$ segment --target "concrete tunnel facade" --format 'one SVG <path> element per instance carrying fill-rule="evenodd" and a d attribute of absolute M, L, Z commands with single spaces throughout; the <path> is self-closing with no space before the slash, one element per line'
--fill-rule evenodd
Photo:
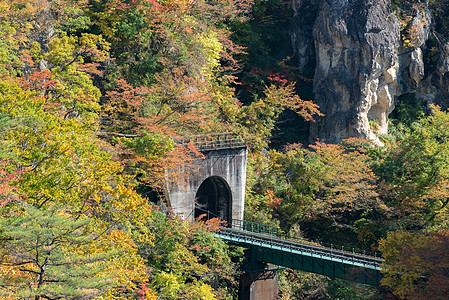
<path fill-rule="evenodd" d="M 191 221 L 203 213 L 210 212 L 210 217 L 219 217 L 229 222 L 233 219 L 243 220 L 244 208 L 247 159 L 247 146 L 237 147 L 237 148 L 203 151 L 205 158 L 196 160 L 190 167 L 195 170 L 191 175 L 178 182 L 173 182 L 167 181 L 166 188 L 166 193 L 168 204 L 176 215 L 184 219 Z"/>

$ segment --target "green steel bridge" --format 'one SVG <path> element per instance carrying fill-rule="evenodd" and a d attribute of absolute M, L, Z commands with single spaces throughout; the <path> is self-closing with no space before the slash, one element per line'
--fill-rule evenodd
<path fill-rule="evenodd" d="M 231 226 L 227 227 L 222 227 L 214 235 L 229 243 L 249 248 L 245 272 L 257 272 L 266 270 L 266 264 L 270 264 L 282 267 L 287 267 L 292 269 L 315 273 L 331 277 L 344 279 L 375 286 L 379 286 L 382 275 L 380 272 L 380 265 L 385 261 L 376 253 L 357 250 L 353 248 L 337 247 L 331 244 L 325 246 L 321 243 L 316 243 L 299 240 L 280 234 L 277 227 L 269 226 L 241 220 L 232 220 Z"/>

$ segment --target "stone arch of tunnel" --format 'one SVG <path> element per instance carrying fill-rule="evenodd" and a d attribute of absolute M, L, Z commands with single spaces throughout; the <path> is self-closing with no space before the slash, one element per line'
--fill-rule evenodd
<path fill-rule="evenodd" d="M 206 203 L 212 202 L 213 209 L 218 216 L 220 209 L 218 205 L 221 192 L 228 201 L 228 209 L 224 210 L 228 215 L 223 217 L 228 220 L 235 219 L 243 219 L 246 177 L 247 147 L 237 147 L 237 148 L 208 151 L 203 152 L 205 158 L 197 160 L 183 167 L 184 171 L 193 170 L 191 173 L 185 172 L 186 176 L 178 180 L 166 182 L 166 195 L 167 203 L 175 214 L 181 218 L 192 221 L 196 214 L 195 207 L 197 203 L 203 205 Z M 212 189 L 211 201 L 205 198 L 209 189 Z M 166 170 L 167 174 L 172 170 Z M 212 193 L 217 192 L 216 196 Z"/>
<path fill-rule="evenodd" d="M 212 176 L 207 178 L 202 182 L 197 191 L 195 197 L 195 219 L 204 214 L 206 214 L 206 218 L 212 218 L 217 217 L 229 223 L 232 221 L 232 193 L 229 185 L 226 180 L 218 176 Z"/>

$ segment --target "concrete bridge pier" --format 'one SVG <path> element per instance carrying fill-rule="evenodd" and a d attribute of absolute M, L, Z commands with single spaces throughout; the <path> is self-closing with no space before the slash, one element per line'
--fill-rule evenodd
<path fill-rule="evenodd" d="M 240 278 L 239 291 L 239 300 L 269 300 L 278 299 L 278 278 L 276 270 L 265 270 L 267 271 L 251 272 L 246 272 L 242 274 Z"/>
<path fill-rule="evenodd" d="M 251 247 L 245 251 L 246 262 L 242 268 L 246 271 L 240 276 L 239 291 L 239 300 L 270 300 L 279 299 L 278 294 L 279 293 L 278 286 L 278 278 L 277 269 L 272 265 L 257 261 L 257 258 L 254 254 L 254 249 Z"/>

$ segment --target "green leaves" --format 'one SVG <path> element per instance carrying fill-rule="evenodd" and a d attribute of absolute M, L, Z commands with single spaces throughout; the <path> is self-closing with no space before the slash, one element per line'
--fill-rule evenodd
<path fill-rule="evenodd" d="M 388 191 L 388 195 L 393 203 L 406 213 L 416 217 L 418 223 L 430 225 L 439 219 L 439 222 L 447 219 L 447 208 L 449 193 L 449 138 L 448 134 L 449 124 L 449 117 L 447 113 L 441 111 L 438 107 L 434 107 L 432 115 L 421 120 L 417 126 L 401 140 L 395 144 L 375 170 L 386 183 L 385 187 Z M 423 217 L 427 220 L 424 223 L 418 219 Z"/>
<path fill-rule="evenodd" d="M 294 83 L 283 85 L 274 85 L 266 86 L 264 92 L 265 96 L 251 103 L 250 105 L 242 107 L 238 115 L 238 122 L 245 132 L 250 143 L 256 151 L 267 147 L 269 138 L 279 116 L 284 109 L 290 109 L 306 120 L 311 121 L 315 115 L 321 115 L 316 104 L 311 101 L 302 100 L 299 96 L 294 93 Z"/>
<path fill-rule="evenodd" d="M 1 239 L 4 243 L 0 253 L 0 275 L 0 295 L 12 295 L 22 297 L 55 298 L 60 297 L 74 298 L 82 296 L 83 298 L 90 299 L 97 297 L 105 292 L 114 281 L 113 276 L 107 276 L 103 271 L 108 267 L 108 261 L 114 252 L 93 253 L 89 250 L 95 237 L 87 231 L 90 220 L 83 218 L 74 218 L 65 213 L 63 209 L 53 206 L 45 210 L 35 208 L 31 206 L 23 206 L 23 212 L 19 215 L 0 219 Z M 5 268 L 11 270 L 5 273 Z"/>

